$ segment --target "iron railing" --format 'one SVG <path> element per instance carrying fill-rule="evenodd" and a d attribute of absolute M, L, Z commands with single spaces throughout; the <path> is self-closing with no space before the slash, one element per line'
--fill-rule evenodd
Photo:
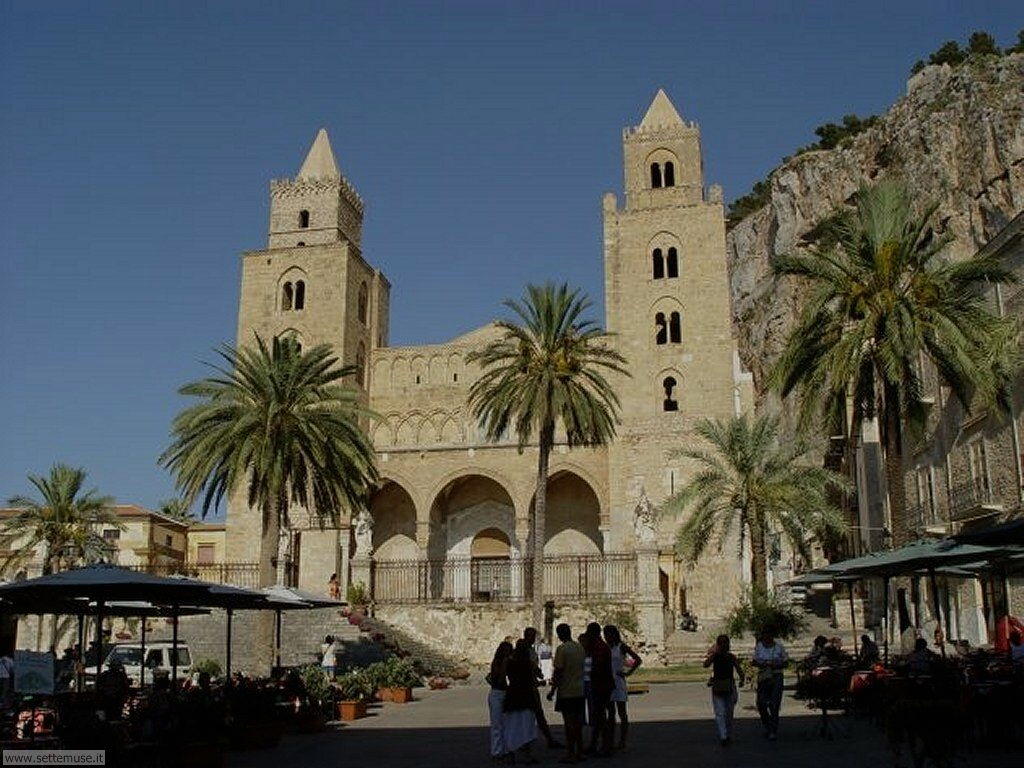
<path fill-rule="evenodd" d="M 371 598 L 378 603 L 485 602 L 521 602 L 531 600 L 533 593 L 533 561 L 529 558 L 451 558 L 416 560 L 376 561 L 372 565 Z M 545 557 L 544 570 L 544 592 L 546 598 L 557 600 L 630 599 L 636 594 L 636 556 L 631 553 L 602 555 Z"/>
<path fill-rule="evenodd" d="M 986 475 L 981 475 L 966 482 L 951 487 L 949 493 L 950 515 L 952 519 L 957 520 L 970 517 L 988 510 L 995 511 L 1000 509 L 1000 495 L 1001 487 L 998 481 L 990 481 Z"/>
<path fill-rule="evenodd" d="M 181 575 L 205 581 L 247 588 L 259 588 L 259 564 L 255 562 L 227 562 L 206 564 L 184 563 L 164 563 L 124 566 L 132 569 L 160 576 Z"/>

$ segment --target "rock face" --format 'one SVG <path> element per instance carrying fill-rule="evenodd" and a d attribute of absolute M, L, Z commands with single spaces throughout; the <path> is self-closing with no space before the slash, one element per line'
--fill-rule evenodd
<path fill-rule="evenodd" d="M 939 231 L 952 234 L 949 253 L 956 259 L 971 255 L 1024 207 L 1024 54 L 975 58 L 958 67 L 930 66 L 910 79 L 906 93 L 875 125 L 836 149 L 806 152 L 783 163 L 770 177 L 770 198 L 764 206 L 736 224 L 727 237 L 733 317 L 743 363 L 753 374 L 759 400 L 765 399 L 767 374 L 800 310 L 800 289 L 786 283 L 776 285 L 769 274 L 771 257 L 809 246 L 813 227 L 850 199 L 861 185 L 885 178 L 902 178 L 919 200 L 939 204 L 932 222 Z"/>

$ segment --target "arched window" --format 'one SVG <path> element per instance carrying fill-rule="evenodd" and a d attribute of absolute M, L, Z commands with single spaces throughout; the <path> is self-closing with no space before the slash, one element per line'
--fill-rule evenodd
<path fill-rule="evenodd" d="M 305 288 L 305 283 L 301 279 L 295 282 L 294 305 L 294 310 L 301 310 L 304 308 Z"/>
<path fill-rule="evenodd" d="M 674 377 L 669 376 L 664 379 L 662 383 L 664 391 L 663 410 L 667 412 L 673 412 L 678 411 L 678 402 L 673 396 L 677 383 Z"/>
<path fill-rule="evenodd" d="M 658 312 L 655 317 L 656 333 L 656 344 L 661 345 L 666 344 L 668 339 L 668 334 L 665 317 L 664 313 Z"/>
<path fill-rule="evenodd" d="M 652 255 L 653 263 L 653 279 L 660 279 L 664 277 L 664 272 L 665 264 L 662 251 L 660 248 L 655 248 Z"/>
<path fill-rule="evenodd" d="M 299 213 L 299 228 L 308 228 L 310 223 L 310 214 L 308 210 L 301 210 Z"/>
<path fill-rule="evenodd" d="M 668 250 L 666 264 L 667 278 L 678 278 L 678 258 L 677 249 L 671 246 Z"/>
<path fill-rule="evenodd" d="M 679 312 L 672 312 L 669 321 L 669 339 L 671 343 L 681 343 L 681 322 Z"/>
<path fill-rule="evenodd" d="M 675 187 L 674 172 L 674 163 L 670 161 L 666 161 L 664 164 L 664 187 Z"/>
<path fill-rule="evenodd" d="M 357 308 L 358 314 L 358 318 L 361 323 L 366 324 L 368 311 L 368 291 L 366 283 L 364 281 L 360 286 L 358 294 L 358 303 Z"/>
<path fill-rule="evenodd" d="M 366 386 L 365 378 L 366 356 L 364 342 L 359 342 L 356 358 L 356 375 L 358 383 L 362 386 Z"/>
<path fill-rule="evenodd" d="M 662 177 L 661 168 L 659 163 L 652 163 L 650 167 L 651 179 L 651 184 L 652 188 L 662 188 Z"/>
<path fill-rule="evenodd" d="M 293 304 L 293 286 L 291 282 L 285 282 L 282 288 L 281 303 L 281 311 L 291 311 Z"/>
<path fill-rule="evenodd" d="M 306 245 L 304 241 L 299 241 L 297 244 L 298 247 L 302 247 Z"/>

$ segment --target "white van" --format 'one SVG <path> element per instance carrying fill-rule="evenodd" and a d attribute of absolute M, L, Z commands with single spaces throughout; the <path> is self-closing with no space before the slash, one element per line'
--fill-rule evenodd
<path fill-rule="evenodd" d="M 126 643 L 113 645 L 105 660 L 104 669 L 114 660 L 120 660 L 133 686 L 139 684 L 143 659 L 143 646 L 138 643 Z M 146 683 L 151 685 L 155 671 L 163 670 L 170 674 L 172 657 L 171 658 L 172 641 L 156 641 L 145 645 Z M 186 676 L 192 664 L 190 651 L 187 644 L 178 641 L 176 653 L 179 679 Z"/>

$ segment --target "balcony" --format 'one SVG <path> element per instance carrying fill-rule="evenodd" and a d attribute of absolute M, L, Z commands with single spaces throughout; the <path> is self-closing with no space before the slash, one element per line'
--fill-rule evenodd
<path fill-rule="evenodd" d="M 1000 498 L 1000 483 L 996 481 L 990 481 L 986 476 L 978 476 L 967 482 L 952 487 L 949 493 L 950 515 L 951 521 L 960 522 L 999 514 L 1004 508 Z"/>

